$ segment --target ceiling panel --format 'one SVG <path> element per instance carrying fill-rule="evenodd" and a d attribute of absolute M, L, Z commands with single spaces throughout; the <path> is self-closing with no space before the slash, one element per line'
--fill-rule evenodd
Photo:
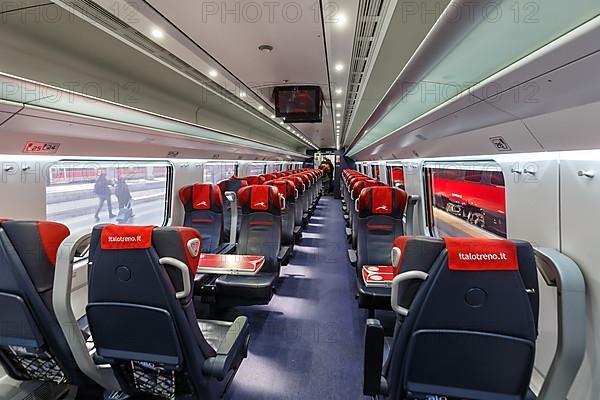
<path fill-rule="evenodd" d="M 339 63 L 347 67 L 352 43 L 356 2 L 345 0 L 333 4 L 327 3 L 324 10 L 325 32 L 324 38 L 319 2 L 312 0 L 279 3 L 259 2 L 244 0 L 237 2 L 199 2 L 192 0 L 180 0 L 175 4 L 168 0 L 147 0 L 153 7 L 223 66 L 272 105 L 272 88 L 277 85 L 300 84 L 315 84 L 321 86 L 326 102 L 322 123 L 293 125 L 321 147 L 335 147 L 333 130 L 334 116 L 331 112 L 330 90 L 334 95 L 334 101 L 341 96 L 334 93 L 337 88 L 345 88 L 347 80 L 347 71 L 335 71 L 335 65 Z M 273 52 L 261 52 L 258 47 L 263 44 L 273 46 Z M 329 57 L 325 54 L 327 45 Z"/>

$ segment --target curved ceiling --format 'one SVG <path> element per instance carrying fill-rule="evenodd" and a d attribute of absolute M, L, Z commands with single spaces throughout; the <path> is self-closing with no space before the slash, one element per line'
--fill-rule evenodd
<path fill-rule="evenodd" d="M 486 93 L 472 90 L 477 84 L 508 67 L 599 15 L 600 5 L 596 0 L 584 0 L 568 3 L 557 0 L 544 2 L 542 6 L 531 2 L 515 15 L 514 2 L 492 0 L 475 3 L 459 0 L 451 3 L 416 50 L 391 87 L 352 140 L 348 140 L 348 155 L 354 156 L 362 152 L 373 155 L 373 150 L 385 145 L 385 139 L 393 137 L 407 145 L 412 145 L 415 141 L 401 134 L 417 120 L 436 110 L 455 103 L 456 99 L 470 98 L 470 106 L 490 95 L 507 91 L 514 82 L 502 86 L 497 82 L 487 82 Z M 419 140 L 436 132 L 421 132 Z M 468 13 L 472 13 L 473 18 L 464 18 Z"/>

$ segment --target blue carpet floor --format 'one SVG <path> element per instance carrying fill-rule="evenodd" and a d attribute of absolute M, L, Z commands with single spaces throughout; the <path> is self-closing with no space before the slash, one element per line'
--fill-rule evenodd
<path fill-rule="evenodd" d="M 277 293 L 268 306 L 239 308 L 240 313 L 248 316 L 251 324 L 251 337 L 248 357 L 242 364 L 225 397 L 229 400 L 292 400 L 301 399 L 344 400 L 367 399 L 362 393 L 363 335 L 367 311 L 358 308 L 355 298 L 355 276 L 347 257 L 347 245 L 344 234 L 344 222 L 340 202 L 330 197 L 323 197 L 309 224 L 304 231 L 302 241 L 295 247 L 295 254 L 288 266 L 282 267 L 282 281 Z"/>

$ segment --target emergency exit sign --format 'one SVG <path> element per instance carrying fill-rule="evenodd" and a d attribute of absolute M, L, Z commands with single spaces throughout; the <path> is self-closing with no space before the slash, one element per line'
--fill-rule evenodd
<path fill-rule="evenodd" d="M 32 142 L 27 142 L 24 148 L 23 153 L 38 154 L 54 154 L 57 152 L 60 145 L 59 143 Z"/>

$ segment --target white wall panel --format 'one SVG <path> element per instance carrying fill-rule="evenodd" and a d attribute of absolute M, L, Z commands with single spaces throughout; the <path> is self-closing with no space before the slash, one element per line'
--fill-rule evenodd
<path fill-rule="evenodd" d="M 565 159 L 561 161 L 560 173 L 561 191 L 561 228 L 562 252 L 575 260 L 583 271 L 587 287 L 587 351 L 583 366 L 568 399 L 583 400 L 597 400 L 600 392 L 600 365 L 600 270 L 599 266 L 600 254 L 600 243 L 598 239 L 598 226 L 600 222 L 600 214 L 598 206 L 600 202 L 600 158 L 598 154 L 589 152 L 587 156 L 580 154 L 565 155 Z M 591 171 L 596 171 L 596 176 L 592 179 L 582 176 L 578 176 L 578 171 Z"/>

